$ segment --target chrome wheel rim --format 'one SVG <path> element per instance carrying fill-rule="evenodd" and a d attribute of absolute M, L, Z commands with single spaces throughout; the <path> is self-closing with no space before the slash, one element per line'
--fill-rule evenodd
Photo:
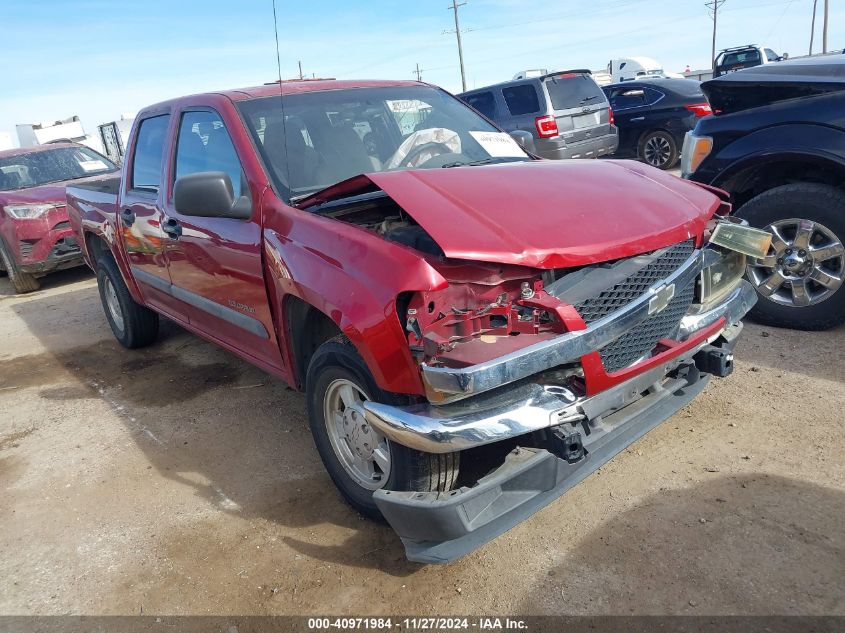
<path fill-rule="evenodd" d="M 645 144 L 644 151 L 644 156 L 648 164 L 657 167 L 661 167 L 667 163 L 671 154 L 671 145 L 667 138 L 661 135 L 651 137 Z"/>
<path fill-rule="evenodd" d="M 360 486 L 369 490 L 377 490 L 385 485 L 389 477 L 391 464 L 390 449 L 386 438 L 369 425 L 364 414 L 363 402 L 370 398 L 352 381 L 345 379 L 338 379 L 330 383 L 325 393 L 323 410 L 328 437 L 335 453 L 347 474 Z"/>
<path fill-rule="evenodd" d="M 110 279 L 106 276 L 104 284 L 104 293 L 107 310 L 116 328 L 122 333 L 124 329 L 124 321 L 118 297 L 115 289 Z"/>
<path fill-rule="evenodd" d="M 845 273 L 845 248 L 835 234 L 823 224 L 805 219 L 791 218 L 775 222 L 764 228 L 772 234 L 772 244 L 766 257 L 759 259 L 749 259 L 747 275 L 760 294 L 775 303 L 795 307 L 804 307 L 820 303 L 831 297 L 841 287 Z"/>

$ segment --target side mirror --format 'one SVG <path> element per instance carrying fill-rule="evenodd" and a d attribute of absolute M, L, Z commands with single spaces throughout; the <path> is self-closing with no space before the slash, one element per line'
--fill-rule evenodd
<path fill-rule="evenodd" d="M 534 154 L 536 153 L 533 135 L 527 131 L 521 130 L 513 130 L 509 134 L 527 153 Z"/>
<path fill-rule="evenodd" d="M 243 195 L 235 199 L 231 180 L 228 174 L 224 172 L 200 172 L 180 177 L 176 180 L 174 188 L 174 203 L 176 211 L 183 215 L 201 217 L 220 217 L 240 219 L 250 219 L 252 212 L 250 197 Z"/>

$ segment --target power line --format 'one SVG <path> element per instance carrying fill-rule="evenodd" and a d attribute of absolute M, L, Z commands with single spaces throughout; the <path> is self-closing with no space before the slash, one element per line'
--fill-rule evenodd
<path fill-rule="evenodd" d="M 459 7 L 467 4 L 466 0 L 460 3 L 456 0 L 452 0 L 452 6 L 448 7 L 454 12 L 455 29 L 454 31 L 456 35 L 459 58 L 462 84 L 462 90 L 466 92 L 466 84 L 464 64 L 461 37 L 461 32 L 459 20 Z"/>
<path fill-rule="evenodd" d="M 710 2 L 706 2 L 705 6 L 712 11 L 713 28 L 712 35 L 711 57 L 712 69 L 715 73 L 716 44 L 717 24 L 718 10 L 727 0 L 711 0 Z"/>
<path fill-rule="evenodd" d="M 813 0 L 813 5 L 811 25 L 811 29 L 809 49 L 809 55 L 812 55 L 813 51 L 814 36 L 815 28 L 816 14 L 817 4 L 817 0 Z"/>
<path fill-rule="evenodd" d="M 829 12 L 829 0 L 824 0 L 823 17 L 823 26 L 822 43 L 823 53 L 828 53 L 828 34 Z"/>

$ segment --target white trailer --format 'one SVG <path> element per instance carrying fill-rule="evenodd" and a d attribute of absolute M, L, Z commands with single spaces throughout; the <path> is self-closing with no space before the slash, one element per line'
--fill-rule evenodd
<path fill-rule="evenodd" d="M 78 116 L 73 116 L 68 118 L 54 121 L 24 124 L 17 124 L 16 129 L 20 147 L 30 147 L 58 141 L 70 141 L 82 144 L 102 153 L 103 149 L 100 139 L 95 136 L 86 134 Z"/>

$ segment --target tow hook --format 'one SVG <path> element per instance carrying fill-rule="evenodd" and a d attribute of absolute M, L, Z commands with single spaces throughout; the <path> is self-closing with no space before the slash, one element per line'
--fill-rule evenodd
<path fill-rule="evenodd" d="M 732 351 L 723 349 L 712 345 L 707 345 L 700 350 L 693 358 L 696 365 L 701 372 L 711 374 L 720 377 L 725 377 L 731 374 L 733 370 L 733 355 Z"/>
<path fill-rule="evenodd" d="M 585 453 L 580 433 L 577 431 L 568 431 L 555 426 L 552 430 L 552 452 L 571 464 L 579 461 L 584 458 Z"/>

